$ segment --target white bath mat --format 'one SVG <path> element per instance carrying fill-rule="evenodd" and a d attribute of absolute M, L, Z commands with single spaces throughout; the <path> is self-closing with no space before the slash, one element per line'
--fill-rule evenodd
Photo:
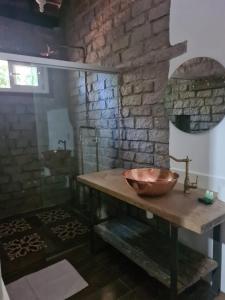
<path fill-rule="evenodd" d="M 68 261 L 64 260 L 51 266 L 26 276 L 14 282 L 7 285 L 7 290 L 9 294 L 10 300 L 64 300 L 68 298 L 77 293 L 89 285 L 87 283 L 80 275 Z"/>

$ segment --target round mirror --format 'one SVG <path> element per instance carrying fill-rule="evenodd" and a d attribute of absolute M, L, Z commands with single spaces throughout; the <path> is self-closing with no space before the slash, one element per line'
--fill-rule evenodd
<path fill-rule="evenodd" d="M 225 113 L 225 68 L 220 63 L 210 58 L 200 57 L 189 60 L 178 67 L 169 80 L 165 91 L 164 102 L 170 121 L 179 129 L 188 133 L 200 133 L 210 129 L 217 125 L 223 118 Z"/>

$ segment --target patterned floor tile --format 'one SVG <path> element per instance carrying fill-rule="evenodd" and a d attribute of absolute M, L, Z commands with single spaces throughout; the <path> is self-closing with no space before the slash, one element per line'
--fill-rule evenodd
<path fill-rule="evenodd" d="M 51 230 L 59 239 L 63 241 L 70 240 L 74 239 L 75 237 L 84 235 L 85 234 L 89 231 L 88 227 L 84 225 L 77 220 L 73 221 L 71 221 L 64 224 L 59 225 L 55 227 L 52 227 Z"/>
<path fill-rule="evenodd" d="M 39 252 L 40 251 L 47 247 L 45 243 L 37 233 L 35 233 L 28 235 L 24 236 L 21 238 L 15 239 L 3 244 L 3 248 L 9 259 L 12 261 L 18 258 L 23 257 L 31 253 Z"/>
<path fill-rule="evenodd" d="M 63 209 L 59 208 L 55 209 L 53 209 L 36 214 L 36 216 L 40 219 L 42 223 L 47 224 L 49 224 L 64 220 L 71 217 L 71 216 L 68 212 Z"/>
<path fill-rule="evenodd" d="M 23 232 L 32 229 L 29 223 L 23 218 L 18 218 L 20 219 L 15 219 L 7 222 L 1 223 L 0 224 L 0 238 L 7 237 L 13 235 L 13 234 Z"/>

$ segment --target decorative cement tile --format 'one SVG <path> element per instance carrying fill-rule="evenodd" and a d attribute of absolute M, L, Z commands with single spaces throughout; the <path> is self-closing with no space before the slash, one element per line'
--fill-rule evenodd
<path fill-rule="evenodd" d="M 64 224 L 59 225 L 55 227 L 52 227 L 51 230 L 60 240 L 64 241 L 71 240 L 77 237 L 77 236 L 81 236 L 85 234 L 89 231 L 88 227 L 84 225 L 77 220 L 73 221 L 71 221 Z"/>
<path fill-rule="evenodd" d="M 60 208 L 56 209 L 53 209 L 49 210 L 36 214 L 36 216 L 40 219 L 42 223 L 47 224 L 53 223 L 64 220 L 71 217 L 71 215 L 66 211 Z"/>
<path fill-rule="evenodd" d="M 19 233 L 32 229 L 32 228 L 29 223 L 28 224 L 24 218 L 18 218 L 20 219 L 15 219 L 7 222 L 1 223 L 0 224 L 0 238 L 11 236 L 16 233 Z"/>
<path fill-rule="evenodd" d="M 12 240 L 6 243 L 3 243 L 3 248 L 8 257 L 9 257 L 10 261 L 12 261 L 18 258 L 23 257 L 31 253 L 39 252 L 48 246 L 45 243 L 37 233 L 32 233 L 34 234 L 27 235 L 17 239 Z"/>

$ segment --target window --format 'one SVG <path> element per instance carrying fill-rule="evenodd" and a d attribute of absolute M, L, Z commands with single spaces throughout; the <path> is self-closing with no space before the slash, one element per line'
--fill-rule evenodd
<path fill-rule="evenodd" d="M 9 73 L 8 62 L 6 61 L 0 60 L 0 88 L 6 89 L 10 88 L 10 82 Z"/>
<path fill-rule="evenodd" d="M 37 87 L 39 83 L 38 80 L 38 74 L 37 67 L 33 67 L 21 65 L 14 65 L 13 69 L 13 73 L 15 76 L 14 80 L 16 85 L 25 86 L 32 86 Z"/>
<path fill-rule="evenodd" d="M 20 63 L 3 60 L 0 60 L 0 92 L 2 91 L 28 93 L 49 93 L 48 76 L 46 68 L 32 65 L 27 63 Z"/>

